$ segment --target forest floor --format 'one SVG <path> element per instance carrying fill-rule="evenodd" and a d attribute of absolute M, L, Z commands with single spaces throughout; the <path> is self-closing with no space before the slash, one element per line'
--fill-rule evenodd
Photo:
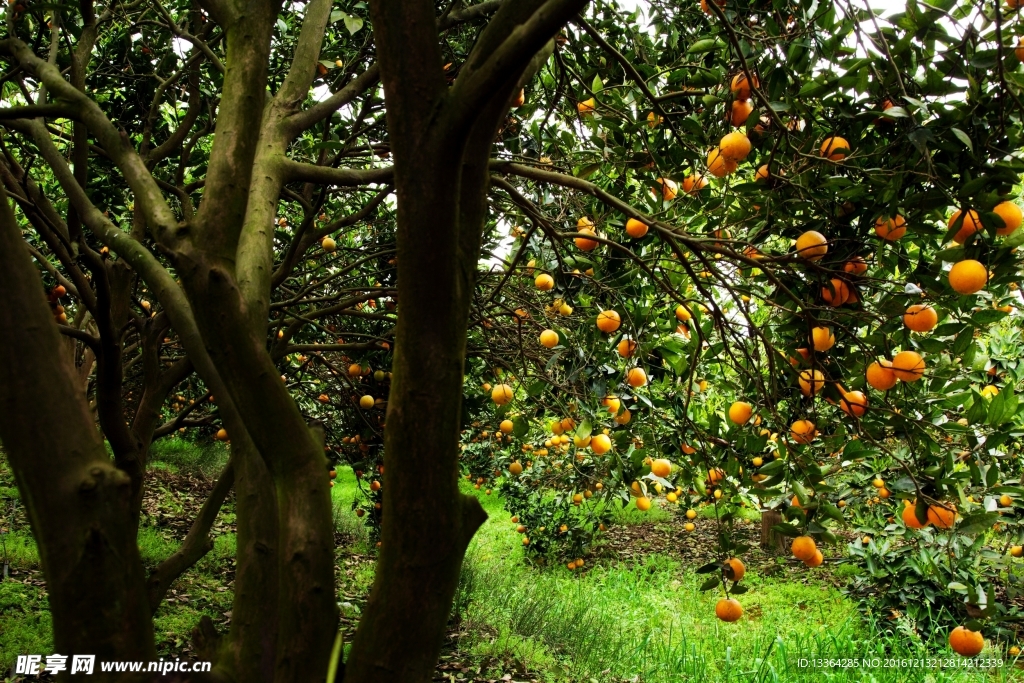
<path fill-rule="evenodd" d="M 514 529 L 498 495 L 486 496 L 466 485 L 466 492 L 478 495 L 489 517 L 470 546 L 451 624 L 434 680 L 470 683 L 591 683 L 872 681 L 878 683 L 917 681 L 931 683 L 1024 681 L 1024 670 L 1008 659 L 992 671 L 917 669 L 899 665 L 901 659 L 949 656 L 949 651 L 932 651 L 900 634 L 882 631 L 864 621 L 852 600 L 840 592 L 851 567 L 838 562 L 810 572 L 802 564 L 758 549 L 760 526 L 755 520 L 737 520 L 734 533 L 749 544 L 743 618 L 733 625 L 718 621 L 713 614 L 718 592 L 698 590 L 705 577 L 693 571 L 714 558 L 715 520 L 699 516 L 696 532 L 686 533 L 682 516 L 662 507 L 643 514 L 629 508 L 618 513 L 604 540 L 586 557 L 585 569 L 572 573 L 563 566 L 540 568 L 526 561 Z M 0 459 L 0 562 L 8 563 L 8 577 L 0 582 L 0 681 L 45 680 L 8 677 L 17 654 L 52 654 L 51 624 L 38 556 L 7 465 Z M 167 557 L 184 537 L 227 454 L 221 446 L 199 449 L 181 444 L 158 448 L 149 475 L 138 547 L 148 568 Z M 154 617 L 158 651 L 161 657 L 195 659 L 191 633 L 205 614 L 222 633 L 230 626 L 234 572 L 234 504 L 229 497 L 213 531 L 214 549 L 174 584 Z M 365 530 L 350 508 L 358 490 L 352 470 L 341 469 L 332 494 L 335 505 L 337 595 L 346 641 L 350 641 L 373 579 L 375 556 Z M 843 659 L 858 666 L 816 668 L 801 665 L 801 659 Z M 877 667 L 863 665 L 877 657 Z"/>

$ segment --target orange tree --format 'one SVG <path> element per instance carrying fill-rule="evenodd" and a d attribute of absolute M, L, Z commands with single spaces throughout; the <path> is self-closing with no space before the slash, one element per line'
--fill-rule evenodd
<path fill-rule="evenodd" d="M 604 521 L 599 503 L 634 498 L 644 510 L 660 492 L 691 505 L 708 496 L 726 527 L 738 504 L 789 502 L 780 532 L 795 536 L 794 554 L 814 566 L 847 508 L 860 524 L 906 499 L 921 531 L 887 531 L 942 556 L 971 618 L 1002 618 L 985 529 L 1022 494 L 1015 480 L 1016 367 L 977 362 L 1004 337 L 983 335 L 1016 297 L 1020 108 L 1017 16 L 1005 7 L 943 1 L 882 18 L 852 3 L 655 2 L 634 13 L 586 0 L 352 3 L 195 2 L 7 6 L 5 39 L 1 239 L 0 435 L 27 507 L 48 583 L 56 649 L 115 659 L 153 658 L 152 614 L 170 583 L 208 549 L 208 531 L 230 486 L 236 488 L 238 529 L 236 591 L 229 634 L 208 633 L 219 679 L 305 681 L 324 677 L 336 632 L 328 468 L 341 460 L 354 465 L 370 498 L 358 508 L 381 534 L 376 580 L 344 668 L 344 680 L 430 680 L 467 543 L 484 517 L 476 499 L 458 493 L 459 431 L 477 422 L 488 435 L 465 434 L 467 467 L 483 487 L 496 476 L 523 519 L 524 537 L 577 566 Z M 232 459 L 179 551 L 145 577 L 135 540 L 148 448 L 183 429 L 230 440 Z M 702 568 L 734 594 L 742 592 L 742 550 L 724 533 L 721 563 Z M 716 611 L 725 620 L 738 619 L 741 607 L 726 596 Z M 900 562 L 882 545 L 874 562 Z M 875 478 L 879 507 L 865 508 Z"/>

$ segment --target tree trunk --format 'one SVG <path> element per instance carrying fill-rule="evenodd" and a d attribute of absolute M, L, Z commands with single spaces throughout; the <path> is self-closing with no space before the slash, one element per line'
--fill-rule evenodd
<path fill-rule="evenodd" d="M 53 619 L 55 652 L 93 654 L 100 660 L 153 660 L 155 655 L 151 616 L 146 599 L 145 577 L 133 530 L 130 477 L 111 464 L 65 353 L 37 273 L 30 260 L 5 192 L 0 188 L 0 288 L 6 304 L 0 307 L 0 436 L 15 475 L 39 550 Z M 97 670 L 97 680 L 133 680 L 124 674 L 105 676 Z"/>
<path fill-rule="evenodd" d="M 762 509 L 761 526 L 761 534 L 760 547 L 769 552 L 785 554 L 786 550 L 786 540 L 784 536 L 772 530 L 773 525 L 784 522 L 783 516 L 777 510 L 771 509 Z"/>

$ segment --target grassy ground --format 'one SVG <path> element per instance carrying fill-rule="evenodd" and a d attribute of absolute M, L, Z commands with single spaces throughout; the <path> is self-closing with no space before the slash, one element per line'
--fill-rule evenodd
<path fill-rule="evenodd" d="M 750 566 L 745 581 L 751 590 L 740 598 L 746 614 L 737 624 L 724 624 L 714 617 L 715 592 L 701 593 L 694 563 L 664 548 L 703 542 L 694 537 L 654 545 L 650 553 L 589 560 L 584 572 L 573 573 L 561 567 L 542 569 L 524 561 L 519 540 L 497 495 L 486 496 L 466 485 L 466 492 L 478 495 L 490 517 L 471 544 L 455 614 L 436 680 L 493 681 L 508 675 L 511 680 L 549 683 L 774 681 L 993 682 L 1024 679 L 1010 661 L 992 672 L 884 668 L 885 660 L 930 656 L 900 635 L 880 633 L 862 621 L 851 602 L 835 587 L 836 573 L 772 573 Z M 7 670 L 18 653 L 52 653 L 49 616 L 38 556 L 22 515 L 14 509 L 11 475 L 0 460 L 0 495 L 5 506 L 0 518 L 11 578 L 0 583 L 0 671 Z M 170 440 L 158 447 L 139 545 L 145 564 L 152 566 L 171 553 L 185 533 L 204 490 L 223 465 L 227 453 L 221 445 L 202 447 Z M 233 576 L 233 502 L 228 500 L 218 524 L 214 550 L 177 582 L 153 619 L 160 655 L 190 656 L 191 629 L 207 614 L 222 631 L 229 625 Z M 343 629 L 352 632 L 373 578 L 373 557 L 367 535 L 350 507 L 359 490 L 351 470 L 341 469 L 334 489 L 338 587 Z M 671 534 L 673 514 L 658 508 L 644 515 L 629 508 L 616 516 L 619 527 L 649 534 Z M 879 668 L 800 668 L 799 658 L 880 658 Z"/>

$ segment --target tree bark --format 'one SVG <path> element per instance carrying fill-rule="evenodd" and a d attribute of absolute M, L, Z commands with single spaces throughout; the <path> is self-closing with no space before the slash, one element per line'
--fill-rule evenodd
<path fill-rule="evenodd" d="M 0 308 L 0 434 L 30 519 L 47 583 L 56 652 L 95 654 L 99 660 L 155 660 L 151 615 L 145 597 L 145 577 L 131 521 L 131 489 L 129 477 L 111 464 L 69 364 L 37 274 L 30 260 L 5 192 L 0 188 L 0 288 L 6 304 Z M 131 680 L 123 674 L 104 676 L 99 672 L 96 680 Z"/>
<path fill-rule="evenodd" d="M 783 516 L 777 510 L 771 509 L 762 510 L 761 523 L 761 534 L 760 547 L 767 551 L 777 553 L 786 553 L 786 540 L 784 536 L 772 530 L 773 525 L 784 522 Z"/>

